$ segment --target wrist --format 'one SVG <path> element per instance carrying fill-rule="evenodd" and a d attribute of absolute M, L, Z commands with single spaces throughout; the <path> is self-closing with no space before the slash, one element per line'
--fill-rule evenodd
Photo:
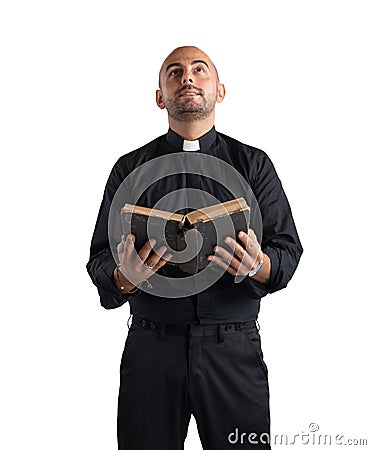
<path fill-rule="evenodd" d="M 261 251 L 260 251 L 253 266 L 252 266 L 250 271 L 248 272 L 248 276 L 250 277 L 254 277 L 260 270 L 263 266 L 264 262 L 264 253 Z"/>
<path fill-rule="evenodd" d="M 271 269 L 271 262 L 269 256 L 261 251 L 258 256 L 253 267 L 250 272 L 249 275 L 252 279 L 259 282 L 263 284 L 268 284 L 270 279 Z M 259 265 L 260 263 L 260 267 L 258 267 Z M 255 269 L 255 274 L 254 272 Z"/>
<path fill-rule="evenodd" d="M 119 289 L 122 294 L 130 293 L 134 293 L 138 290 L 138 286 L 135 285 L 126 279 L 119 268 L 119 266 L 117 266 L 114 271 L 114 279 L 116 287 Z"/>

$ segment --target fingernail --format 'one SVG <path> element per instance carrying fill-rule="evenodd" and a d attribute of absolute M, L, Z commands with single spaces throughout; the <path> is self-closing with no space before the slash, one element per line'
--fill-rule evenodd
<path fill-rule="evenodd" d="M 240 231 L 238 234 L 239 237 L 242 237 L 246 234 L 244 232 Z"/>
<path fill-rule="evenodd" d="M 149 242 L 151 246 L 154 246 L 155 242 L 156 244 L 156 239 L 155 238 L 151 238 L 149 241 Z"/>
<path fill-rule="evenodd" d="M 173 256 L 173 254 L 168 253 L 163 257 L 168 260 L 172 258 Z"/>
<path fill-rule="evenodd" d="M 224 240 L 224 242 L 228 243 L 231 242 L 231 238 L 230 237 L 226 237 Z"/>

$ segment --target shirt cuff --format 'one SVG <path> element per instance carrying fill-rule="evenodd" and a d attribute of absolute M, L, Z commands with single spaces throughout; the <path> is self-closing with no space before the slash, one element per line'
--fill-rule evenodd
<path fill-rule="evenodd" d="M 269 293 L 272 293 L 281 289 L 277 282 L 281 266 L 281 255 L 278 249 L 272 247 L 268 247 L 262 251 L 269 256 L 271 264 L 271 270 L 270 277 L 268 285 Z"/>
<path fill-rule="evenodd" d="M 237 279 L 238 281 L 235 281 L 235 285 L 239 286 L 240 288 L 244 290 L 248 296 L 253 299 L 260 299 L 265 296 L 270 292 L 268 284 L 262 284 L 247 275 L 240 281 L 238 276 Z M 235 279 L 236 280 L 236 276 Z"/>

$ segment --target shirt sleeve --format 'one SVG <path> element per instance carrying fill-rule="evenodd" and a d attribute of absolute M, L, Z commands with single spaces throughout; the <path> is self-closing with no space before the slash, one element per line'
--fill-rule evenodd
<path fill-rule="evenodd" d="M 271 273 L 269 283 L 265 285 L 247 277 L 241 282 L 252 298 L 258 298 L 285 288 L 292 277 L 297 267 L 303 251 L 296 228 L 289 203 L 284 191 L 280 180 L 270 159 L 263 151 L 259 151 L 259 157 L 256 163 L 256 168 L 255 173 L 252 178 L 252 189 L 256 198 L 261 213 L 263 229 L 261 247 L 263 252 L 269 256 L 271 261 Z"/>
<path fill-rule="evenodd" d="M 122 294 L 115 285 L 113 279 L 113 274 L 114 270 L 117 265 L 111 249 L 108 234 L 108 223 L 111 204 L 117 190 L 126 176 L 126 167 L 122 157 L 116 163 L 112 169 L 106 184 L 95 227 L 91 242 L 89 260 L 86 266 L 89 275 L 94 284 L 97 288 L 101 304 L 106 309 L 111 309 L 119 307 L 129 300 L 131 297 L 140 293 L 139 288 L 136 292 Z"/>

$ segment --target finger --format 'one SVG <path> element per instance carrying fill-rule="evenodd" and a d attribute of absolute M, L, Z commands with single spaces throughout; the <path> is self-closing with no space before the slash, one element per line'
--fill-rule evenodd
<path fill-rule="evenodd" d="M 230 266 L 237 271 L 241 263 L 241 261 L 239 260 L 227 250 L 220 246 L 216 246 L 212 249 L 214 249 L 214 251 L 218 253 L 218 257 L 223 260 L 226 264 Z"/>
<path fill-rule="evenodd" d="M 244 249 L 237 243 L 237 249 L 235 252 L 238 256 L 242 262 L 248 266 L 252 261 L 253 266 L 261 250 L 261 248 L 256 236 L 253 230 L 249 228 L 248 235 L 241 231 L 238 235 L 245 247 Z M 242 255 L 246 253 L 249 255 L 250 259 L 247 259 Z"/>
<path fill-rule="evenodd" d="M 244 250 L 239 244 L 235 243 L 235 252 L 234 257 L 230 260 L 229 265 L 235 269 L 238 274 L 246 275 L 250 271 L 254 264 L 258 255 L 254 253 L 251 255 Z M 230 254 L 223 247 L 219 246 L 215 246 L 215 250 L 220 256 L 220 257 L 227 262 Z"/>
<path fill-rule="evenodd" d="M 119 260 L 121 260 L 121 257 L 124 251 L 125 237 L 123 234 L 121 237 L 121 240 L 117 246 L 117 251 Z"/>
<path fill-rule="evenodd" d="M 173 256 L 172 254 L 168 253 L 161 258 L 152 270 L 154 272 L 156 272 L 162 267 L 169 261 L 170 261 Z"/>
<path fill-rule="evenodd" d="M 243 242 L 243 246 L 234 239 L 230 237 L 225 237 L 224 242 L 228 245 L 229 245 L 236 255 L 242 258 L 245 252 L 246 248 L 249 244 L 249 240 L 248 236 L 244 233 L 244 235 L 241 240 Z"/>
<path fill-rule="evenodd" d="M 234 268 L 227 264 L 224 260 L 219 257 L 215 255 L 211 255 L 207 257 L 208 260 L 215 263 L 223 269 L 227 271 L 232 275 L 235 276 L 237 272 L 236 271 Z"/>
<path fill-rule="evenodd" d="M 250 243 L 254 242 L 258 242 L 257 237 L 253 229 L 249 228 L 248 233 L 241 231 L 237 234 L 238 238 L 240 239 L 243 244 L 246 249 Z"/>
<path fill-rule="evenodd" d="M 257 241 L 257 237 L 254 231 L 252 230 L 254 229 L 249 228 L 248 233 L 249 238 L 250 238 Z"/>
<path fill-rule="evenodd" d="M 148 240 L 139 251 L 138 254 L 139 258 L 143 261 L 146 261 L 152 250 L 156 242 L 156 239 L 152 238 Z"/>
<path fill-rule="evenodd" d="M 245 257 L 245 252 L 246 254 L 245 248 L 244 248 L 236 241 L 230 237 L 226 237 L 224 240 L 224 241 L 232 250 L 234 254 L 238 257 L 240 261 Z"/>
<path fill-rule="evenodd" d="M 241 230 L 242 231 L 238 232 L 237 236 L 240 240 L 245 248 L 247 247 L 248 238 L 248 234 Z"/>
<path fill-rule="evenodd" d="M 122 254 L 122 259 L 120 260 L 121 264 L 128 264 L 131 266 L 134 264 L 135 260 L 134 256 L 135 256 L 136 251 L 134 245 L 135 239 L 135 235 L 129 233 L 125 240 L 124 247 Z"/>
<path fill-rule="evenodd" d="M 221 258 L 216 255 L 210 255 L 207 259 L 215 262 L 221 267 L 226 270 L 232 275 L 234 276 L 239 275 L 245 277 L 251 269 L 250 268 L 246 268 L 241 262 L 235 259 L 233 260 L 232 264 L 228 265 L 225 261 L 225 260 Z"/>
<path fill-rule="evenodd" d="M 161 246 L 157 251 L 146 260 L 144 265 L 145 265 L 148 270 L 147 264 L 152 267 L 148 268 L 153 271 L 155 266 L 156 266 L 162 257 L 166 252 L 167 250 L 166 246 Z"/>

